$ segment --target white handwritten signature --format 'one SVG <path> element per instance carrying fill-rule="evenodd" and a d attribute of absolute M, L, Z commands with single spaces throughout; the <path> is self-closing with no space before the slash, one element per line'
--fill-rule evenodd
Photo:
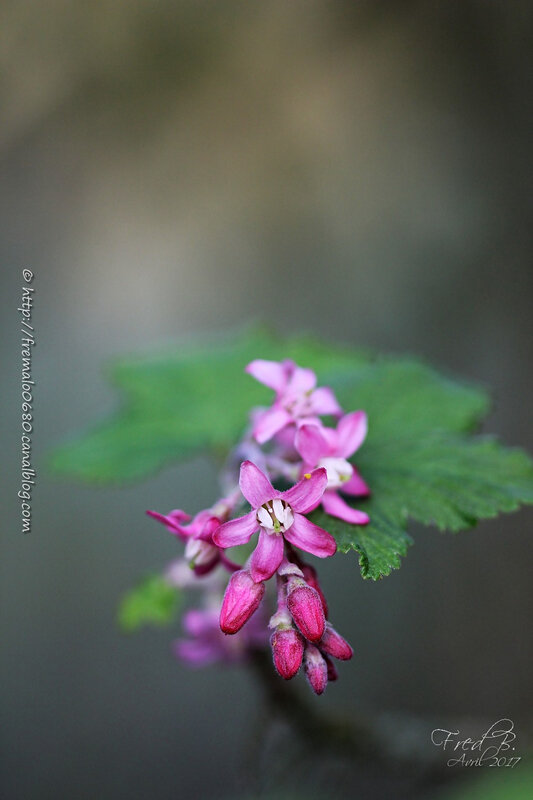
<path fill-rule="evenodd" d="M 431 740 L 434 745 L 451 754 L 453 752 L 454 756 L 447 761 L 447 766 L 467 766 L 514 767 L 521 760 L 520 756 L 511 755 L 515 748 L 511 745 L 517 738 L 514 732 L 514 722 L 509 719 L 503 718 L 492 724 L 477 740 L 469 737 L 463 739 L 459 730 L 454 731 L 441 728 L 434 729 L 431 734 Z"/>

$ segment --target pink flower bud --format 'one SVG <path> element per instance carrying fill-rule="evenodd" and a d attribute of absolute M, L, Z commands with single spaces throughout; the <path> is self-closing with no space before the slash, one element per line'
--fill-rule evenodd
<path fill-rule="evenodd" d="M 338 673 L 335 665 L 331 659 L 327 655 L 323 653 L 323 656 L 327 666 L 327 672 L 328 682 L 335 682 L 338 678 Z"/>
<path fill-rule="evenodd" d="M 324 633 L 320 643 L 321 650 L 338 659 L 343 660 L 348 660 L 352 658 L 353 654 L 353 649 L 345 639 L 328 623 L 326 623 Z"/>
<path fill-rule="evenodd" d="M 318 642 L 323 636 L 325 625 L 324 611 L 320 597 L 316 590 L 307 585 L 301 580 L 296 579 L 292 584 L 295 588 L 291 589 L 289 583 L 289 591 L 287 597 L 287 605 L 294 621 L 305 638 L 312 642 Z"/>
<path fill-rule="evenodd" d="M 328 678 L 328 668 L 325 660 L 320 652 L 315 646 L 308 644 L 305 649 L 304 662 L 304 668 L 307 679 L 313 691 L 318 695 L 322 694 L 327 686 Z"/>
<path fill-rule="evenodd" d="M 228 584 L 224 596 L 220 616 L 220 629 L 227 634 L 235 634 L 247 621 L 257 609 L 265 592 L 264 582 L 254 583 L 249 570 L 239 570 L 233 574 Z"/>
<path fill-rule="evenodd" d="M 305 563 L 302 567 L 303 576 L 307 584 L 309 585 L 317 591 L 320 597 L 323 607 L 325 618 L 328 619 L 328 605 L 319 583 L 317 573 L 314 567 Z"/>
<path fill-rule="evenodd" d="M 302 637 L 293 627 L 274 631 L 270 639 L 275 667 L 279 675 L 286 680 L 292 679 L 299 669 L 302 661 L 304 648 L 304 642 Z"/>

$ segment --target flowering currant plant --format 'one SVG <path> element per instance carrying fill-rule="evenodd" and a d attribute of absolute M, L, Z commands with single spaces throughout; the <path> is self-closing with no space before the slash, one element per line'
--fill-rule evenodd
<path fill-rule="evenodd" d="M 315 373 L 290 361 L 253 360 L 245 371 L 275 392 L 275 400 L 269 409 L 251 409 L 251 424 L 229 460 L 232 464 L 242 451 L 249 456 L 240 465 L 238 476 L 230 465 L 223 473 L 223 483 L 229 485 L 228 494 L 192 518 L 180 509 L 165 515 L 152 511 L 147 512 L 185 543 L 184 559 L 168 574 L 180 583 L 187 564 L 198 584 L 220 566 L 229 577 L 220 606 L 217 610 L 210 582 L 206 588 L 208 599 L 201 610 L 189 611 L 184 620 L 185 628 L 191 639 L 177 642 L 176 653 L 191 664 L 211 663 L 215 656 L 229 661 L 261 643 L 261 618 L 265 632 L 268 624 L 274 665 L 281 678 L 293 679 L 302 665 L 312 690 L 320 695 L 337 674 L 332 658 L 349 660 L 353 649 L 328 621 L 328 607 L 314 567 L 305 561 L 305 553 L 322 559 L 333 556 L 338 548 L 334 537 L 307 517 L 318 507 L 352 525 L 365 525 L 370 521 L 367 513 L 351 508 L 340 494 L 368 497 L 370 490 L 349 459 L 363 443 L 368 429 L 365 411 L 343 412 L 330 387 L 318 387 Z M 276 587 L 276 607 L 268 622 L 260 609 L 265 602 L 266 584 L 272 579 Z M 258 535 L 254 550 L 241 565 L 226 556 L 229 549 L 247 544 Z M 329 415 L 337 419 L 337 427 L 328 427 L 322 420 Z M 236 515 L 246 502 L 251 508 L 244 515 Z M 294 484 L 282 491 L 274 486 L 286 482 Z M 241 632 L 237 647 L 232 638 Z"/>
<path fill-rule="evenodd" d="M 113 418 L 55 451 L 52 463 L 55 471 L 102 484 L 139 479 L 170 462 L 209 452 L 220 462 L 220 495 L 207 510 L 177 509 L 166 513 L 147 511 L 177 539 L 182 552 L 160 575 L 150 575 L 124 598 L 120 610 L 121 625 L 130 631 L 145 623 L 173 623 L 185 592 L 196 598 L 182 620 L 184 635 L 173 645 L 177 656 L 191 666 L 253 661 L 270 646 L 276 673 L 288 681 L 302 669 L 312 690 L 319 695 L 337 676 L 335 661 L 351 659 L 352 647 L 331 624 L 327 602 L 313 560 L 356 551 L 362 578 L 381 579 L 397 568 L 413 542 L 408 530 L 410 520 L 455 532 L 472 528 L 478 521 L 533 501 L 533 466 L 524 451 L 505 448 L 494 438 L 478 433 L 489 399 L 480 389 L 443 376 L 413 358 L 384 358 L 304 337 L 281 338 L 257 328 L 224 340 L 116 363 L 111 377 L 123 392 L 123 406 Z"/>

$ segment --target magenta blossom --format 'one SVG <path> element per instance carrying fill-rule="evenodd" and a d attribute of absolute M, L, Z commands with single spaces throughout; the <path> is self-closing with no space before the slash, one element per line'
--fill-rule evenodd
<path fill-rule="evenodd" d="M 207 574 L 221 561 L 230 571 L 239 567 L 230 562 L 213 542 L 213 534 L 228 517 L 235 502 L 234 498 L 224 498 L 212 508 L 200 511 L 190 522 L 191 516 L 178 509 L 164 515 L 154 511 L 146 511 L 147 514 L 163 524 L 171 532 L 186 543 L 185 552 L 185 557 L 191 567 L 198 576 Z M 186 526 L 183 522 L 189 522 Z"/>
<path fill-rule="evenodd" d="M 303 459 L 303 470 L 319 467 L 325 468 L 327 473 L 327 487 L 320 501 L 325 512 L 353 524 L 366 524 L 370 521 L 367 514 L 349 506 L 339 494 L 339 490 L 346 494 L 354 496 L 367 496 L 370 492 L 369 488 L 357 471 L 348 460 L 364 441 L 367 431 L 367 417 L 364 411 L 355 411 L 344 416 L 339 422 L 336 429 L 327 428 L 318 423 L 306 423 L 300 426 L 295 435 L 295 447 Z"/>
<path fill-rule="evenodd" d="M 327 387 L 316 388 L 316 375 L 312 370 L 300 367 L 290 360 L 279 362 L 257 359 L 248 364 L 246 371 L 260 382 L 274 390 L 276 394 L 274 404 L 268 409 L 256 415 L 253 427 L 253 435 L 260 444 L 265 443 L 289 425 L 303 419 L 315 419 L 320 415 L 340 415 L 342 411 L 331 389 Z"/>
<path fill-rule="evenodd" d="M 267 644 L 267 615 L 272 609 L 266 581 L 276 575 L 277 606 L 268 623 L 274 668 L 283 679 L 290 680 L 302 669 L 314 693 L 322 695 L 328 682 L 337 680 L 337 671 L 332 659 L 349 660 L 353 654 L 352 646 L 328 622 L 328 606 L 315 569 L 303 560 L 302 550 L 324 559 L 337 551 L 334 537 L 305 516 L 321 505 L 327 513 L 358 525 L 368 523 L 368 515 L 349 506 L 341 495 L 366 496 L 370 490 L 349 460 L 365 439 L 368 421 L 363 410 L 344 415 L 330 387 L 318 387 L 314 372 L 287 360 L 278 363 L 259 359 L 248 364 L 247 372 L 276 393 L 271 408 L 252 409 L 249 428 L 228 458 L 222 477 L 222 487 L 229 495 L 192 518 L 179 508 L 166 515 L 147 511 L 185 544 L 185 554 L 170 564 L 163 575 L 170 585 L 185 589 L 198 588 L 203 594 L 202 608 L 189 611 L 184 616 L 185 637 L 174 643 L 175 653 L 191 666 L 242 660 Z M 256 546 L 244 565 L 233 564 L 226 555 L 226 549 L 248 543 L 258 533 Z M 252 506 L 248 514 L 232 519 L 244 498 Z M 336 428 L 324 427 L 321 417 L 331 415 L 337 417 Z M 292 487 L 282 492 L 273 487 L 281 482 Z"/>
<path fill-rule="evenodd" d="M 328 474 L 323 468 L 312 471 L 286 492 L 276 491 L 267 477 L 251 461 L 245 461 L 241 466 L 239 484 L 243 495 L 253 508 L 248 514 L 225 523 L 213 534 L 213 541 L 218 547 L 227 548 L 247 543 L 255 532 L 259 531 L 258 543 L 250 559 L 250 569 L 253 580 L 257 582 L 268 580 L 280 566 L 284 555 L 284 539 L 294 546 L 322 558 L 333 555 L 336 551 L 336 542 L 328 532 L 312 523 L 303 515 L 318 505 L 326 487 Z"/>

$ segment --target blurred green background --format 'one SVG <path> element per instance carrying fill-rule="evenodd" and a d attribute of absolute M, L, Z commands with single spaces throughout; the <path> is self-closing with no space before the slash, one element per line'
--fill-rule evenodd
<path fill-rule="evenodd" d="M 215 487 L 215 469 L 201 458 L 128 489 L 97 489 L 54 481 L 44 472 L 45 453 L 69 434 L 116 408 L 117 399 L 99 372 L 106 358 L 240 325 L 258 317 L 285 332 L 306 329 L 324 337 L 390 352 L 416 352 L 442 368 L 491 386 L 497 402 L 486 427 L 510 443 L 533 449 L 530 415 L 533 334 L 530 206 L 531 5 L 524 2 L 325 2 L 186 2 L 14 3 L 2 4 L 0 175 L 1 197 L 3 408 L 1 417 L 4 475 L 0 491 L 7 514 L 2 561 L 2 796 L 9 799 L 235 797 L 247 789 L 242 756 L 257 704 L 253 681 L 237 669 L 191 673 L 171 658 L 171 632 L 147 631 L 132 639 L 117 632 L 116 600 L 141 574 L 158 569 L 177 553 L 175 543 L 143 516 L 145 508 L 200 508 L 210 503 Z M 402 714 L 427 720 L 427 749 L 432 728 L 460 718 L 514 719 L 520 748 L 531 720 L 531 644 L 530 510 L 454 538 L 415 528 L 416 545 L 399 571 L 377 584 L 361 580 L 354 556 L 340 556 L 321 569 L 338 625 L 355 646 L 356 657 L 318 704 L 331 711 Z M 22 538 L 19 520 L 19 306 L 23 266 L 34 271 L 36 414 L 33 455 L 38 471 L 31 535 Z M 434 787 L 359 768 L 337 785 L 325 764 L 315 782 L 330 797 L 433 797 Z"/>

